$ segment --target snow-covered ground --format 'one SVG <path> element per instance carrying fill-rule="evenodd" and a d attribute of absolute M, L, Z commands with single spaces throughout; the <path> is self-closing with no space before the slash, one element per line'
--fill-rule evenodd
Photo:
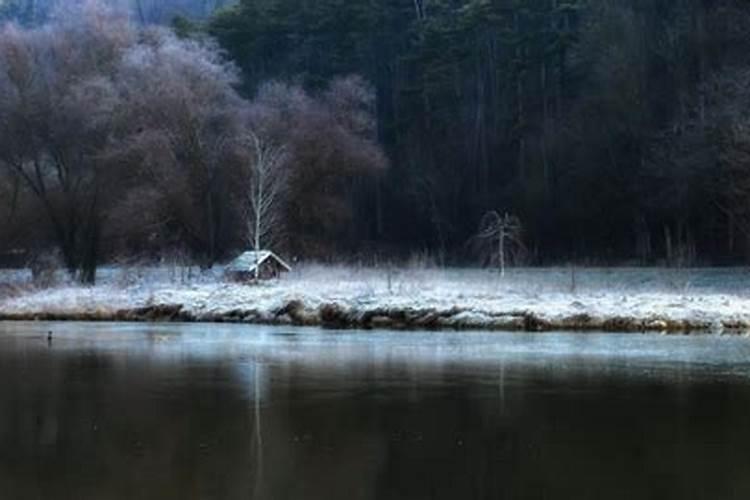
<path fill-rule="evenodd" d="M 51 318 L 60 319 L 165 319 L 199 321 L 237 321 L 359 327 L 408 328 L 469 328 L 545 330 L 564 329 L 617 330 L 731 330 L 750 331 L 750 269 L 581 269 L 569 268 L 513 269 L 504 277 L 491 270 L 440 269 L 383 269 L 305 265 L 277 281 L 248 285 L 223 282 L 219 269 L 211 273 L 160 268 L 103 269 L 97 286 L 89 288 L 64 283 L 44 290 L 23 285 L 27 277 L 0 272 L 0 317 L 7 319 Z"/>

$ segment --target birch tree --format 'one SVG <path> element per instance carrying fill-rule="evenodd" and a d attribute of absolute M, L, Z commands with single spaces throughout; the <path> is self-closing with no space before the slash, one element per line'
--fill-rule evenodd
<path fill-rule="evenodd" d="M 285 147 L 263 137 L 254 131 L 250 129 L 242 139 L 248 153 L 248 173 L 249 183 L 245 198 L 245 208 L 248 243 L 256 253 L 256 259 L 265 244 L 268 248 L 281 233 L 282 217 L 282 203 L 287 187 L 287 177 L 285 169 L 285 161 L 287 156 Z M 256 261 L 255 276 L 257 280 L 259 269 Z"/>

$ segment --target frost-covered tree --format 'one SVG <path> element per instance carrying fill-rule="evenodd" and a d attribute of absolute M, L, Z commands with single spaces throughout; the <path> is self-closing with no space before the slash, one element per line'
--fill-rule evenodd
<path fill-rule="evenodd" d="M 239 160 L 234 139 L 240 133 L 243 102 L 232 89 L 236 74 L 213 47 L 203 42 L 180 40 L 162 28 L 139 29 L 125 16 L 93 2 L 57 15 L 51 25 L 27 30 L 9 24 L 0 31 L 0 152 L 0 170 L 20 182 L 24 191 L 36 199 L 42 208 L 66 269 L 81 282 L 93 283 L 105 236 L 126 236 L 139 225 L 147 226 L 155 233 L 175 235 L 203 265 L 211 265 L 229 246 L 234 186 L 240 185 Z"/>
<path fill-rule="evenodd" d="M 161 231 L 169 231 L 182 241 L 193 257 L 209 268 L 234 245 L 239 216 L 236 202 L 242 177 L 241 156 L 237 150 L 237 140 L 243 133 L 242 118 L 246 103 L 232 89 L 237 80 L 234 70 L 210 44 L 191 40 L 180 40 L 164 29 L 145 31 L 142 42 L 130 48 L 123 56 L 119 74 L 125 96 L 124 123 L 119 140 L 121 153 L 134 168 L 133 175 L 145 198 L 155 203 L 151 210 L 161 222 Z"/>
<path fill-rule="evenodd" d="M 282 230 L 282 217 L 283 199 L 287 185 L 287 175 L 285 161 L 286 157 L 285 148 L 263 137 L 253 130 L 248 130 L 243 138 L 243 146 L 248 150 L 248 172 L 249 184 L 245 192 L 245 217 L 249 244 L 257 252 L 263 250 L 266 245 L 269 249 Z M 256 266 L 256 279 L 258 270 Z"/>
<path fill-rule="evenodd" d="M 135 33 L 113 13 L 101 10 L 84 10 L 71 17 L 61 17 L 53 27 L 25 31 L 9 24 L 0 31 L 0 125 L 0 167 L 11 173 L 42 206 L 66 268 L 82 282 L 94 282 L 104 212 L 112 198 L 113 184 L 107 181 L 110 170 L 106 152 L 116 123 L 113 119 L 121 105 L 121 96 L 115 83 L 118 57 L 128 45 L 135 43 Z"/>
<path fill-rule="evenodd" d="M 276 82 L 267 83 L 262 86 L 252 104 L 253 108 L 263 110 L 262 119 L 264 134 L 276 144 L 284 144 L 287 157 L 286 185 L 283 203 L 283 223 L 289 237 L 285 242 L 287 249 L 297 254 L 326 257 L 337 251 L 336 244 L 342 234 L 351 231 L 356 200 L 366 187 L 368 181 L 385 171 L 387 163 L 384 153 L 376 141 L 373 107 L 374 96 L 371 89 L 361 78 L 353 76 L 333 80 L 322 93 L 309 92 L 299 86 Z"/>
<path fill-rule="evenodd" d="M 189 18 L 199 19 L 207 17 L 215 11 L 236 2 L 233 0 L 119 0 L 122 2 L 126 2 L 132 13 L 139 22 L 143 24 L 166 24 L 170 22 L 177 16 L 183 16 Z"/>
<path fill-rule="evenodd" d="M 501 276 L 505 275 L 506 264 L 511 256 L 518 257 L 523 249 L 522 234 L 522 226 L 519 218 L 506 213 L 501 216 L 497 211 L 490 211 L 484 215 L 480 223 L 480 228 L 474 239 L 477 247 L 486 262 L 494 265 L 499 269 Z"/>
<path fill-rule="evenodd" d="M 118 251 L 156 256 L 167 248 L 186 251 L 194 261 L 208 267 L 248 242 L 247 211 L 250 205 L 260 218 L 250 230 L 254 248 L 286 229 L 290 242 L 284 247 L 306 255 L 320 255 L 318 248 L 335 248 L 336 235 L 352 227 L 354 200 L 372 174 L 383 170 L 386 160 L 375 139 L 372 90 L 358 77 L 334 80 L 326 89 L 313 93 L 294 85 L 272 83 L 264 86 L 250 102 L 234 91 L 239 82 L 236 69 L 207 38 L 181 39 L 165 28 L 140 25 L 122 10 L 104 8 L 100 2 L 82 0 L 56 13 L 48 25 L 36 28 L 7 24 L 0 31 L 0 168 L 6 180 L 0 188 L 5 201 L 17 195 L 44 216 L 39 247 L 54 244 L 70 274 L 85 282 L 94 281 L 97 263 Z M 19 203 L 0 203 L 0 216 L 10 217 Z"/>
<path fill-rule="evenodd" d="M 235 2 L 237 0 L 94 0 L 107 8 L 119 10 L 141 24 L 168 24 L 177 16 L 182 16 L 193 19 L 202 19 L 214 12 Z M 85 4 L 91 4 L 93 0 L 0 0 L 0 20 L 11 20 L 27 26 L 38 25 L 47 21 L 54 16 L 56 12 L 62 9 L 78 8 Z"/>

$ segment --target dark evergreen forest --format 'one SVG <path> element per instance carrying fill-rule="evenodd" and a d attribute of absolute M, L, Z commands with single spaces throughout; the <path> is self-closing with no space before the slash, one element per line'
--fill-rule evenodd
<path fill-rule="evenodd" d="M 379 135 L 392 163 L 389 172 L 360 202 L 358 231 L 350 242 L 353 247 L 387 244 L 396 250 L 426 249 L 450 256 L 462 252 L 486 210 L 514 213 L 521 219 L 529 258 L 534 262 L 582 259 L 597 261 L 718 261 L 743 259 L 750 250 L 748 207 L 748 156 L 747 115 L 750 61 L 750 4 L 733 0 L 382 0 L 247 0 L 214 16 L 207 27 L 243 70 L 246 93 L 268 78 L 296 79 L 313 88 L 336 74 L 359 73 L 376 85 Z"/>

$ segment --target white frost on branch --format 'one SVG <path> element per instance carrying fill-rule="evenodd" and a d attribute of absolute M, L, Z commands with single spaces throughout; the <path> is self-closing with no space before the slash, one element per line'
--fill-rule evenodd
<path fill-rule="evenodd" d="M 242 141 L 249 153 L 249 185 L 245 193 L 245 219 L 247 227 L 248 243 L 256 253 L 264 249 L 264 245 L 270 248 L 281 233 L 281 214 L 282 202 L 287 186 L 287 176 L 285 166 L 287 155 L 285 147 L 262 137 L 257 133 L 251 130 L 243 136 Z M 258 271 L 258 266 L 256 266 L 256 276 Z"/>

